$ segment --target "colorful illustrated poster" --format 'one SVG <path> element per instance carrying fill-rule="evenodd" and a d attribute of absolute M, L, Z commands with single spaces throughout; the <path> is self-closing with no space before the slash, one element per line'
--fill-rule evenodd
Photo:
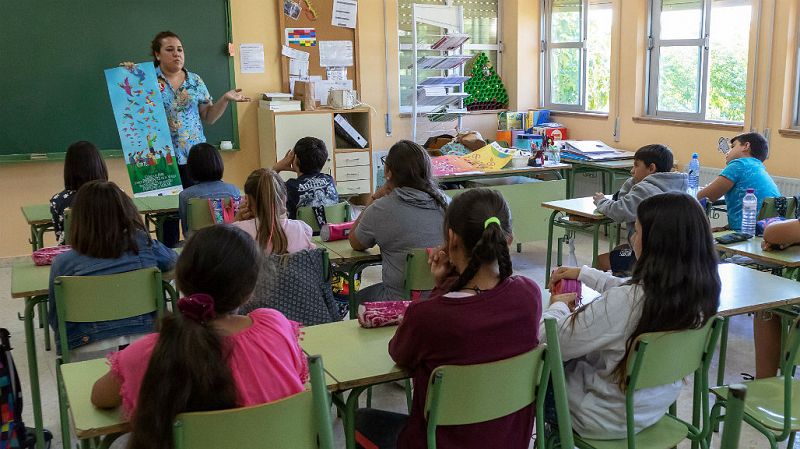
<path fill-rule="evenodd" d="M 473 165 L 477 170 L 490 171 L 499 170 L 506 166 L 513 158 L 509 150 L 503 148 L 495 142 L 491 143 L 471 153 L 460 157 Z"/>
<path fill-rule="evenodd" d="M 182 190 L 180 177 L 171 139 L 166 115 L 156 77 L 155 68 L 151 62 L 137 64 L 130 69 L 119 67 L 105 70 L 105 74 L 112 106 L 133 191 L 134 196 L 148 196 L 176 194 Z"/>
<path fill-rule="evenodd" d="M 441 177 L 450 175 L 470 173 L 481 173 L 472 164 L 460 156 L 449 155 L 430 158 L 431 160 L 434 177 Z"/>

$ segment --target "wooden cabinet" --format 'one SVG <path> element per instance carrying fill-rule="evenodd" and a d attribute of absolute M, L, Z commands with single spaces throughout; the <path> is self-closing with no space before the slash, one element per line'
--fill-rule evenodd
<path fill-rule="evenodd" d="M 309 136 L 319 138 L 325 143 L 329 156 L 323 171 L 334 177 L 339 194 L 345 196 L 372 192 L 372 147 L 370 139 L 370 110 L 366 108 L 343 110 L 324 109 L 312 111 L 302 111 L 280 112 L 259 108 L 258 113 L 260 163 L 262 167 L 271 167 L 290 150 L 300 138 Z M 335 133 L 334 114 L 342 114 L 349 122 L 368 142 L 366 149 L 358 148 Z M 283 172 L 282 176 L 286 179 L 296 177 L 294 173 Z"/>

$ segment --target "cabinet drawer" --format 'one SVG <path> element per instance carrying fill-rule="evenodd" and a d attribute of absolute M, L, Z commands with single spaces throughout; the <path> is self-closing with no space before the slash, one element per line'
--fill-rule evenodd
<path fill-rule="evenodd" d="M 357 152 L 339 153 L 335 154 L 335 163 L 336 167 L 345 167 L 365 165 L 370 165 L 370 158 L 368 152 L 364 151 L 365 152 Z"/>
<path fill-rule="evenodd" d="M 346 181 L 341 182 L 337 181 L 336 185 L 339 195 L 351 195 L 371 192 L 370 186 L 370 182 L 367 178 L 366 180 Z"/>
<path fill-rule="evenodd" d="M 367 165 L 361 166 L 344 167 L 336 165 L 335 178 L 337 182 L 343 181 L 370 180 L 370 175 L 371 167 Z"/>

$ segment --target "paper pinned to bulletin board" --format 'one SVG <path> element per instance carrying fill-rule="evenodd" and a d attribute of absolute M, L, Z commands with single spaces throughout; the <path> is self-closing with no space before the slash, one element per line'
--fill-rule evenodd
<path fill-rule="evenodd" d="M 134 196 L 152 196 L 164 194 L 177 194 L 182 190 L 180 178 L 172 144 L 168 123 L 153 64 L 149 62 L 134 65 L 130 69 L 123 67 L 115 67 L 104 71 L 112 107 L 131 183 Z"/>
<path fill-rule="evenodd" d="M 359 57 L 359 45 L 357 29 L 357 0 L 282 0 L 278 2 L 279 24 L 279 38 L 283 44 L 281 60 L 282 88 L 283 92 L 290 92 L 290 83 L 299 79 L 318 77 L 323 81 L 351 81 L 353 90 L 360 90 Z M 302 11 L 295 20 L 296 8 L 286 3 L 298 3 Z M 333 78 L 328 78 L 328 69 L 346 67 L 346 71 L 336 70 L 332 72 Z M 353 19 L 346 24 L 354 27 L 336 25 L 345 24 L 340 17 Z M 291 60 L 307 60 L 307 71 L 304 62 Z M 335 19 L 334 14 L 338 14 L 341 19 Z M 322 42 L 333 42 L 332 46 Z"/>

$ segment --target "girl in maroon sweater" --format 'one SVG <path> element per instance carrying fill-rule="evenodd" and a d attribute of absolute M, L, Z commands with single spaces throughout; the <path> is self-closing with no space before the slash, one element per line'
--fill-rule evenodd
<path fill-rule="evenodd" d="M 398 438 L 397 448 L 426 448 L 426 424 L 424 409 L 428 379 L 433 369 L 444 364 L 464 365 L 490 362 L 508 358 L 529 351 L 538 345 L 538 331 L 541 312 L 541 292 L 535 282 L 522 276 L 514 276 L 508 247 L 513 239 L 509 207 L 500 193 L 486 189 L 470 189 L 456 197 L 447 209 L 444 225 L 445 244 L 429 257 L 432 273 L 436 276 L 437 286 L 429 300 L 412 303 L 389 345 L 389 352 L 396 363 L 406 368 L 412 375 L 415 386 L 411 413 Z M 437 444 L 440 449 L 529 448 L 535 410 L 530 406 L 509 415 L 488 422 L 458 426 L 442 426 L 437 429 Z"/>

